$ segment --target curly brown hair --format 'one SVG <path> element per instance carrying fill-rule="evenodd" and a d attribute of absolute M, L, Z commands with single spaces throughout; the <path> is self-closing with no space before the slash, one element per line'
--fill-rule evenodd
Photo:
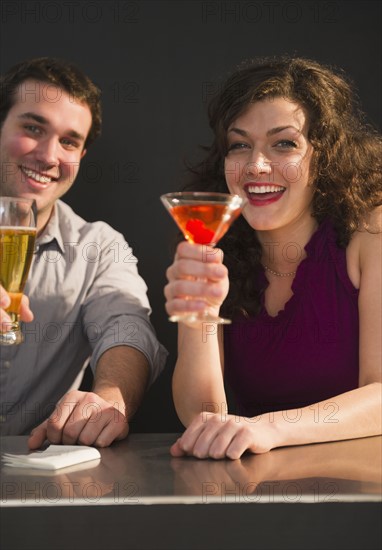
<path fill-rule="evenodd" d="M 92 124 L 85 142 L 84 147 L 88 147 L 101 133 L 102 118 L 101 109 L 101 93 L 98 87 L 75 65 L 66 61 L 57 58 L 45 57 L 40 57 L 21 62 L 9 69 L 0 79 L 0 127 L 1 127 L 10 109 L 14 104 L 16 93 L 19 86 L 27 80 L 33 80 L 50 84 L 62 89 L 72 97 L 89 106 L 92 116 Z"/>
<path fill-rule="evenodd" d="M 188 167 L 192 175 L 184 189 L 228 192 L 224 172 L 224 159 L 228 152 L 227 131 L 232 122 L 245 111 L 249 104 L 267 98 L 283 97 L 304 107 L 308 115 L 309 127 L 308 138 L 313 147 L 311 170 L 313 190 L 312 215 L 319 223 L 326 218 L 330 218 L 336 231 L 338 246 L 346 247 L 353 232 L 361 226 L 366 226 L 367 215 L 377 206 L 382 204 L 382 138 L 365 120 L 350 82 L 341 72 L 308 59 L 283 57 L 257 59 L 243 62 L 227 80 L 209 104 L 209 122 L 214 134 L 212 146 L 203 148 L 207 153 L 205 159 L 194 167 Z M 260 268 L 261 249 L 255 232 L 241 216 L 218 245 L 224 250 L 226 263 L 230 274 L 230 292 L 223 306 L 225 314 L 233 316 L 238 312 L 255 315 L 259 306 L 259 294 L 253 283 L 255 274 Z"/>

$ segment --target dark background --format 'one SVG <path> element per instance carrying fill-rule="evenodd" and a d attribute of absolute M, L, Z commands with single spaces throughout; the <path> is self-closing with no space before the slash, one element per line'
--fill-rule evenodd
<path fill-rule="evenodd" d="M 139 271 L 147 282 L 153 311 L 152 320 L 160 339 L 171 353 L 166 370 L 148 393 L 142 408 L 132 423 L 132 430 L 173 432 L 182 429 L 173 410 L 170 386 L 176 351 L 176 327 L 168 322 L 164 307 L 163 290 L 166 268 L 171 262 L 171 244 L 176 234 L 175 226 L 159 201 L 160 194 L 178 189 L 184 173 L 184 160 L 196 160 L 200 154 L 197 145 L 208 144 L 210 137 L 206 114 L 207 101 L 230 71 L 242 60 L 257 56 L 289 53 L 307 57 L 342 68 L 355 83 L 361 102 L 370 122 L 381 129 L 381 1 L 260 0 L 216 1 L 191 0 L 79 1 L 3 1 L 1 7 L 1 71 L 28 57 L 57 56 L 77 63 L 103 90 L 103 136 L 90 149 L 84 160 L 76 183 L 65 199 L 81 216 L 91 221 L 102 219 L 123 233 L 139 259 Z"/>

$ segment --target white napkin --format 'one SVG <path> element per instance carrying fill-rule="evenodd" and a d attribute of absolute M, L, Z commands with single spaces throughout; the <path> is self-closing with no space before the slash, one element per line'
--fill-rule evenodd
<path fill-rule="evenodd" d="M 1 458 L 6 466 L 39 469 L 56 470 L 100 458 L 100 453 L 95 447 L 68 445 L 51 445 L 45 450 L 32 452 L 25 455 L 20 454 L 4 453 Z"/>

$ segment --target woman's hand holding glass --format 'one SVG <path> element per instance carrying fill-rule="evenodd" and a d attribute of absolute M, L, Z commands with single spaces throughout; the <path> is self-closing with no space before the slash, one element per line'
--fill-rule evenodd
<path fill-rule="evenodd" d="M 227 268 L 223 264 L 223 253 L 220 249 L 206 245 L 195 244 L 184 241 L 178 245 L 173 264 L 168 269 L 166 274 L 168 282 L 164 290 L 166 301 L 166 311 L 170 316 L 182 313 L 195 313 L 204 312 L 207 303 L 210 312 L 218 316 L 220 308 L 228 293 L 229 284 Z M 183 323 L 194 328 L 201 325 L 203 320 Z"/>

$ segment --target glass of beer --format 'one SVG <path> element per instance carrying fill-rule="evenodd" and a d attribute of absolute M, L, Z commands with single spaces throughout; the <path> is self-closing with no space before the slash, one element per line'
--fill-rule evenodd
<path fill-rule="evenodd" d="M 24 287 L 27 279 L 34 251 L 34 246 L 36 235 L 36 206 L 35 201 L 31 199 L 0 196 L 0 284 L 12 300 L 6 311 L 12 323 L 3 323 L 0 332 L 0 345 L 13 345 L 20 344 L 23 340 L 19 318 L 19 310 Z"/>

